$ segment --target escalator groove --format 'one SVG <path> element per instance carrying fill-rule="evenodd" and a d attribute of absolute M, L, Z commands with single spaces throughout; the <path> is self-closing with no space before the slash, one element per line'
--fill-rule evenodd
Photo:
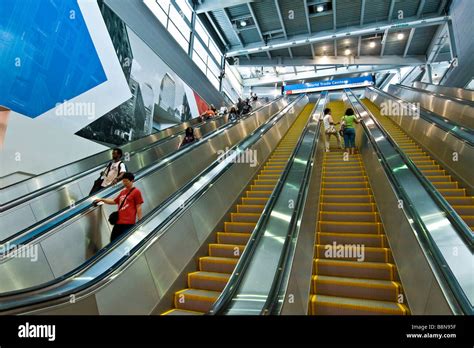
<path fill-rule="evenodd" d="M 209 311 L 228 281 L 256 225 L 259 218 L 291 155 L 306 124 L 314 105 L 308 104 L 298 117 L 254 178 L 251 184 L 241 197 L 240 202 L 234 208 L 230 216 L 230 221 L 225 221 L 223 231 L 216 232 L 216 242 L 208 244 L 208 256 L 199 257 L 198 271 L 189 273 L 187 278 L 188 288 L 176 292 L 174 296 L 174 307 L 161 315 L 199 315 Z"/>

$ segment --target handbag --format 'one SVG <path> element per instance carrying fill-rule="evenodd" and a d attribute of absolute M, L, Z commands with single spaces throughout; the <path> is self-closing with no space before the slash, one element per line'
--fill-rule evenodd
<path fill-rule="evenodd" d="M 125 202 L 130 193 L 135 189 L 133 187 L 127 194 L 121 203 L 117 211 L 114 212 L 110 214 L 108 220 L 111 225 L 116 225 L 119 218 L 119 212 L 123 206 L 123 205 Z"/>
<path fill-rule="evenodd" d="M 346 121 L 342 120 L 339 132 L 339 133 L 342 137 L 344 135 L 345 127 L 345 122 Z"/>

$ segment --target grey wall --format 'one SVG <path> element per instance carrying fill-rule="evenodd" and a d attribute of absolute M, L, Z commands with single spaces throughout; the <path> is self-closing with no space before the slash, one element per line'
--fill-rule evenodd
<path fill-rule="evenodd" d="M 185 82 L 203 98 L 209 103 L 220 105 L 225 101 L 219 92 L 209 81 L 199 68 L 173 38 L 159 21 L 141 0 L 104 0 L 105 4 L 121 18 L 151 49 Z"/>
<path fill-rule="evenodd" d="M 463 87 L 474 77 L 474 40 L 472 40 L 474 25 L 473 27 L 474 9 L 474 1 L 470 0 L 454 0 L 450 8 L 450 12 L 453 22 L 453 28 L 458 57 L 458 67 L 454 69 L 442 84 L 451 87 Z"/>

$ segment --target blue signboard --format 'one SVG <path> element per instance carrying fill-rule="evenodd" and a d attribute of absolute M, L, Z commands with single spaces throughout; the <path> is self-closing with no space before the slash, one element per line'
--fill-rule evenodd
<path fill-rule="evenodd" d="M 334 80 L 322 81 L 318 81 L 301 84 L 287 85 L 283 87 L 283 94 L 292 94 L 313 92 L 325 90 L 333 90 L 338 89 L 369 86 L 374 84 L 373 78 L 370 74 L 369 76 L 364 76 L 353 78 L 346 78 Z"/>

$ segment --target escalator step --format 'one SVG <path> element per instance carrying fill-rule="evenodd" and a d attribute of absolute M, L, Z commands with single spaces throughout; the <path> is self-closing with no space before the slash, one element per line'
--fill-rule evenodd
<path fill-rule="evenodd" d="M 401 286 L 400 283 L 392 281 L 368 279 L 360 279 L 340 277 L 336 277 L 315 275 L 312 279 L 313 293 L 315 294 L 341 297 L 356 298 L 385 301 L 397 301 L 397 297 L 400 293 Z"/>
<path fill-rule="evenodd" d="M 244 222 L 225 222 L 224 225 L 224 232 L 229 232 L 246 233 L 252 233 L 256 225 L 256 223 Z"/>
<path fill-rule="evenodd" d="M 237 212 L 240 213 L 255 213 L 260 214 L 263 210 L 265 206 L 263 205 L 237 205 Z"/>
<path fill-rule="evenodd" d="M 200 312 L 208 312 L 220 294 L 220 292 L 214 291 L 191 289 L 185 289 L 175 293 L 174 304 L 176 309 L 181 309 Z"/>
<path fill-rule="evenodd" d="M 242 199 L 241 200 L 243 205 L 264 205 L 267 203 L 268 199 L 268 197 L 242 197 Z"/>
<path fill-rule="evenodd" d="M 243 253 L 245 246 L 246 245 L 228 244 L 209 244 L 209 256 L 216 257 L 235 258 L 239 258 L 242 253 Z"/>
<path fill-rule="evenodd" d="M 323 231 L 329 233 L 339 233 L 372 234 L 378 234 L 382 233 L 383 228 L 381 223 L 377 222 L 362 222 L 361 220 L 343 221 L 325 221 L 320 219 L 318 223 L 318 231 Z M 369 218 L 372 216 L 368 215 L 369 216 L 361 216 L 361 218 Z M 341 218 L 343 216 L 338 216 Z"/>
<path fill-rule="evenodd" d="M 199 270 L 209 272 L 226 273 L 232 273 L 233 270 L 238 261 L 238 258 L 230 258 L 216 257 L 207 256 L 199 258 Z"/>
<path fill-rule="evenodd" d="M 321 259 L 314 259 L 314 275 L 322 275 L 354 278 L 386 280 L 395 280 L 395 265 L 390 263 L 347 261 L 343 260 Z"/>
<path fill-rule="evenodd" d="M 172 309 L 160 315 L 173 315 L 171 316 L 177 315 L 175 316 L 184 315 L 204 315 L 204 313 L 202 312 L 191 311 L 187 310 L 176 309 Z"/>
<path fill-rule="evenodd" d="M 472 205 L 453 205 L 452 207 L 455 209 L 458 214 L 463 215 L 474 215 L 474 206 Z"/>
<path fill-rule="evenodd" d="M 367 203 L 375 203 L 374 199 L 372 195 L 322 195 L 321 200 L 322 203 Z"/>
<path fill-rule="evenodd" d="M 364 261 L 375 262 L 389 262 L 393 263 L 393 258 L 389 249 L 388 248 L 384 248 L 368 247 L 364 246 Z M 333 251 L 334 246 L 330 244 L 325 245 L 315 245 L 314 255 L 319 259 L 328 259 L 351 260 L 353 261 L 358 259 L 358 255 L 339 255 Z M 344 248 L 348 248 L 353 247 L 350 245 L 343 245 Z"/>
<path fill-rule="evenodd" d="M 229 274 L 225 273 L 205 272 L 201 271 L 196 271 L 198 272 L 193 272 L 188 274 L 188 284 L 189 288 L 204 290 L 218 291 L 222 291 L 227 283 L 230 277 L 230 272 Z"/>
<path fill-rule="evenodd" d="M 313 315 L 408 315 L 408 309 L 402 304 L 391 302 L 360 299 L 356 299 L 340 297 L 320 295 L 313 295 L 311 299 L 311 310 Z"/>
<path fill-rule="evenodd" d="M 334 212 L 320 211 L 320 218 L 321 222 L 333 222 L 331 221 L 340 222 L 350 222 L 352 221 L 356 223 L 359 222 L 380 222 L 380 218 L 378 212 Z"/>
<path fill-rule="evenodd" d="M 374 234 L 351 233 L 329 232 L 317 232 L 317 244 L 333 244 L 334 242 L 338 244 L 350 244 L 363 245 L 367 247 L 384 247 L 388 244 L 385 243 L 384 235 Z"/>
<path fill-rule="evenodd" d="M 249 239 L 251 234 L 249 233 L 234 233 L 218 232 L 217 235 L 217 239 L 218 243 L 225 244 L 227 244 L 246 245 Z"/>
<path fill-rule="evenodd" d="M 368 182 L 359 181 L 351 182 L 328 182 L 323 180 L 322 187 L 322 188 L 326 189 L 326 188 L 330 189 L 331 188 L 369 188 L 369 186 Z"/>
<path fill-rule="evenodd" d="M 375 212 L 375 204 L 371 203 L 320 203 L 320 211 L 331 212 Z"/>
<path fill-rule="evenodd" d="M 231 213 L 231 221 L 234 222 L 253 222 L 251 223 L 257 222 L 261 215 L 262 214 L 254 213 Z"/>

